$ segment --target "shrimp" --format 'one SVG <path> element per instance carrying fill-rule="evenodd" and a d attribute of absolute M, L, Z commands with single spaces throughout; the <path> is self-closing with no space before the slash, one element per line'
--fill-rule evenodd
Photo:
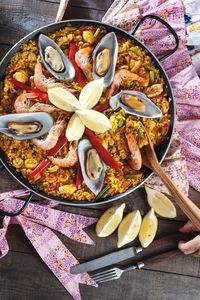
<path fill-rule="evenodd" d="M 57 110 L 54 106 L 41 103 L 37 103 L 33 104 L 32 101 L 37 101 L 38 99 L 38 97 L 33 93 L 22 93 L 22 94 L 18 96 L 14 103 L 14 106 L 17 113 L 25 113 L 42 111 L 45 112 L 49 112 L 49 113 L 53 112 Z"/>
<path fill-rule="evenodd" d="M 131 155 L 130 166 L 131 164 L 132 169 L 136 170 L 140 170 L 142 166 L 142 158 L 140 150 L 134 137 L 132 134 L 127 134 L 126 137 L 128 143 L 128 147 L 130 151 Z"/>
<path fill-rule="evenodd" d="M 76 164 L 78 160 L 77 147 L 77 141 L 73 142 L 72 142 L 69 148 L 69 151 L 66 157 L 64 158 L 55 158 L 51 156 L 48 157 L 48 158 L 53 164 L 58 166 L 61 167 L 70 167 Z"/>
<path fill-rule="evenodd" d="M 43 112 L 52 113 L 60 110 L 52 105 L 50 105 L 42 103 L 35 103 L 32 107 L 31 105 L 29 112 Z"/>
<path fill-rule="evenodd" d="M 82 70 L 89 82 L 93 80 L 92 73 L 92 72 L 91 53 L 93 52 L 93 48 L 91 47 L 85 47 L 87 48 L 83 48 L 78 51 L 77 52 L 75 55 L 75 60 L 77 64 Z"/>
<path fill-rule="evenodd" d="M 72 93 L 76 93 L 77 91 L 73 89 L 68 87 L 68 86 L 63 83 L 57 82 L 52 78 L 47 79 L 44 75 L 43 75 L 41 62 L 40 62 L 38 58 L 36 65 L 35 64 L 34 75 L 34 83 L 36 87 L 37 88 L 41 91 L 46 93 L 48 89 L 56 87 L 60 87 L 64 88 L 70 92 Z"/>
<path fill-rule="evenodd" d="M 127 140 L 129 150 L 131 154 L 131 157 L 130 164 L 132 168 L 132 169 L 136 170 L 140 170 L 142 166 L 142 158 L 140 150 L 134 137 L 130 130 L 130 128 L 129 126 L 131 125 L 129 121 L 126 125 L 125 131 L 125 135 Z"/>
<path fill-rule="evenodd" d="M 44 139 L 32 139 L 33 144 L 34 144 L 40 148 L 45 151 L 52 149 L 56 144 L 61 134 L 66 126 L 66 123 L 64 119 L 60 120 L 57 120 L 57 121 L 51 128 L 46 138 Z"/>
<path fill-rule="evenodd" d="M 120 69 L 115 73 L 113 81 L 111 86 L 108 90 L 106 94 L 106 98 L 109 99 L 113 94 L 117 92 L 119 88 L 123 81 L 131 80 L 132 81 L 136 81 L 140 82 L 142 86 L 147 86 L 149 82 L 149 79 L 145 79 L 136 74 L 131 72 L 128 70 L 124 69 Z"/>

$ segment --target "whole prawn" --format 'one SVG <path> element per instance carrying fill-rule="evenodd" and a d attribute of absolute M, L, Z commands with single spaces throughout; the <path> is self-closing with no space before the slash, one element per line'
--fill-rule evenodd
<path fill-rule="evenodd" d="M 64 88 L 70 92 L 72 93 L 76 93 L 77 91 L 73 89 L 68 87 L 68 86 L 63 83 L 57 82 L 52 78 L 49 78 L 49 79 L 45 77 L 42 71 L 42 66 L 40 61 L 38 58 L 36 65 L 35 64 L 34 75 L 34 83 L 36 87 L 37 88 L 41 91 L 46 93 L 48 89 L 56 87 L 60 87 Z"/>
<path fill-rule="evenodd" d="M 48 158 L 53 164 L 58 166 L 61 167 L 70 167 L 76 164 L 78 160 L 77 147 L 77 141 L 73 142 L 72 142 L 69 148 L 69 151 L 66 157 L 64 158 L 55 158 L 50 156 Z"/>
<path fill-rule="evenodd" d="M 47 151 L 48 150 L 52 149 L 56 144 L 61 134 L 66 126 L 66 123 L 64 119 L 60 120 L 57 120 L 56 122 L 51 128 L 46 138 L 44 139 L 32 139 L 33 144 L 34 144 L 43 150 Z"/>
<path fill-rule="evenodd" d="M 91 47 L 85 47 L 87 48 L 83 48 L 78 51 L 77 52 L 75 55 L 75 60 L 77 64 L 82 70 L 89 82 L 93 80 L 92 74 L 92 70 L 91 55 L 93 51 L 93 48 Z"/>
<path fill-rule="evenodd" d="M 33 93 L 22 93 L 22 94 L 18 96 L 14 103 L 14 106 L 17 113 L 22 113 L 37 112 L 41 112 L 39 111 L 51 113 L 57 110 L 54 106 L 37 102 L 38 103 L 33 104 L 33 101 L 38 101 L 38 100 L 37 96 Z"/>
<path fill-rule="evenodd" d="M 113 94 L 117 92 L 119 88 L 123 81 L 129 81 L 127 80 L 133 81 L 137 81 L 143 86 L 147 86 L 149 82 L 149 78 L 145 79 L 141 77 L 135 73 L 133 73 L 128 70 L 124 69 L 120 69 L 115 73 L 113 81 L 110 88 L 108 90 L 106 94 L 106 98 L 109 99 Z"/>

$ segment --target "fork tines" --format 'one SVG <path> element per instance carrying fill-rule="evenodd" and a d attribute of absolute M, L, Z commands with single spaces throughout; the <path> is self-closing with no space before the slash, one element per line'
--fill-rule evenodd
<path fill-rule="evenodd" d="M 143 268 L 144 264 L 145 263 L 140 262 L 130 267 L 125 268 L 121 267 L 115 267 L 98 273 L 91 275 L 91 277 L 97 284 L 113 280 L 119 279 L 123 273 L 128 271 L 136 269 L 139 269 Z"/>

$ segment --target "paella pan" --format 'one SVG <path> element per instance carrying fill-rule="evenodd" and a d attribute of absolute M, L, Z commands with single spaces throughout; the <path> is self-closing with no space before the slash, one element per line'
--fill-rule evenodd
<path fill-rule="evenodd" d="M 174 124 L 174 105 L 172 92 L 168 79 L 157 58 L 139 41 L 134 37 L 117 28 L 96 21 L 76 20 L 72 20 L 50 25 L 35 31 L 20 41 L 7 55 L 1 63 L 1 78 L 2 86 L 0 123 L 1 127 L 0 142 L 2 162 L 13 175 L 24 185 L 41 196 L 64 203 L 74 205 L 92 205 L 116 199 L 138 188 L 150 175 L 150 171 L 142 167 L 141 148 L 147 144 L 146 129 L 155 145 L 160 162 L 164 158 L 169 146 Z"/>

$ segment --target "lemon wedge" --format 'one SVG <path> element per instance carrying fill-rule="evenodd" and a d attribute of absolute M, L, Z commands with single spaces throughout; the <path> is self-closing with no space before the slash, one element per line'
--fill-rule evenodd
<path fill-rule="evenodd" d="M 98 237 L 106 237 L 112 234 L 116 229 L 120 223 L 122 219 L 125 206 L 124 202 L 123 204 L 116 206 L 114 206 L 105 211 L 105 213 L 101 216 L 96 225 L 96 233 Z"/>
<path fill-rule="evenodd" d="M 132 242 L 137 236 L 139 233 L 142 221 L 141 215 L 139 210 L 134 210 L 134 211 L 129 213 L 122 221 L 119 226 L 118 231 L 118 240 L 117 247 L 119 248 L 123 246 L 128 243 Z"/>
<path fill-rule="evenodd" d="M 80 94 L 79 99 L 80 104 L 83 109 L 90 109 L 94 107 L 98 102 L 103 92 L 103 90 L 104 78 L 102 77 L 101 79 L 89 82 L 82 90 Z"/>
<path fill-rule="evenodd" d="M 76 97 L 65 89 L 60 87 L 53 87 L 55 88 L 48 89 L 48 96 L 51 103 L 57 107 L 65 111 L 72 112 L 81 108 L 80 104 Z"/>
<path fill-rule="evenodd" d="M 84 124 L 82 122 L 79 117 L 76 113 L 74 113 L 71 118 L 67 126 L 66 132 L 66 136 L 69 142 L 70 141 L 79 140 L 82 136 L 84 132 L 85 128 Z"/>
<path fill-rule="evenodd" d="M 147 248 L 145 247 L 149 246 L 155 237 L 157 231 L 158 225 L 158 221 L 153 208 L 151 208 L 149 212 L 145 215 L 142 221 L 142 223 L 139 234 L 139 239 L 141 243 L 142 247 Z"/>
<path fill-rule="evenodd" d="M 83 124 L 91 130 L 95 131 L 96 132 L 102 133 L 106 131 L 111 128 L 111 125 L 109 119 L 103 114 L 97 111 L 93 110 L 85 109 L 80 110 L 76 111 L 77 115 L 79 116 Z"/>
<path fill-rule="evenodd" d="M 177 214 L 176 213 L 176 209 L 174 205 L 170 200 L 170 199 L 160 192 L 157 191 L 146 186 L 145 185 L 145 189 L 147 194 L 147 199 L 149 206 L 153 208 L 157 214 L 163 217 L 168 218 L 175 218 Z"/>

